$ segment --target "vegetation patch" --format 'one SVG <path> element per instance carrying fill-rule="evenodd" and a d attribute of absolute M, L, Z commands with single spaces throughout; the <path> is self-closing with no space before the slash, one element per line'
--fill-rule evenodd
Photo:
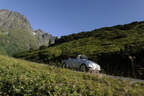
<path fill-rule="evenodd" d="M 14 96 L 21 96 L 25 95 L 34 96 L 76 96 L 80 95 L 83 96 L 137 96 L 143 96 L 144 94 L 144 88 L 143 83 L 136 83 L 131 85 L 129 81 L 122 81 L 120 80 L 103 77 L 100 76 L 95 74 L 91 74 L 79 72 L 75 72 L 67 69 L 59 68 L 52 66 L 30 62 L 22 60 L 19 60 L 11 58 L 4 56 L 0 56 L 0 95 L 7 96 L 5 95 Z"/>

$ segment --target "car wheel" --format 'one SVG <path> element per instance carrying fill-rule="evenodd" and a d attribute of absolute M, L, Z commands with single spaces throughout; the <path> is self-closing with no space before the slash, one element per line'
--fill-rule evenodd
<path fill-rule="evenodd" d="M 99 71 L 97 70 L 96 69 L 95 73 L 99 74 Z"/>
<path fill-rule="evenodd" d="M 85 64 L 81 64 L 80 69 L 80 71 L 85 72 L 89 71 L 88 70 L 87 66 Z"/>
<path fill-rule="evenodd" d="M 67 68 L 66 63 L 63 63 L 63 68 Z"/>

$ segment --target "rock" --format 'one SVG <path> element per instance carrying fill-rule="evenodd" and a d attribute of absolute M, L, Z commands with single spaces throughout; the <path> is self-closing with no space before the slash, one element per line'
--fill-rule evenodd
<path fill-rule="evenodd" d="M 43 45 L 48 46 L 49 44 L 53 44 L 55 41 L 55 37 L 54 37 L 50 34 L 46 33 L 39 29 L 39 30 L 34 31 L 31 26 L 29 22 L 25 16 L 17 12 L 10 11 L 3 9 L 4 10 L 0 10 L 0 53 L 3 53 L 7 55 L 11 55 L 16 53 L 18 52 L 25 51 L 31 49 L 37 49 L 41 46 Z M 5 42 L 8 41 L 10 42 Z"/>
<path fill-rule="evenodd" d="M 14 12 L 6 10 L 0 10 L 0 28 L 6 30 L 7 28 L 7 30 L 11 29 L 9 30 L 17 28 L 32 32 L 32 28 L 29 22 L 24 15 L 19 14 L 21 13 L 15 12 Z"/>
<path fill-rule="evenodd" d="M 38 45 L 41 46 L 48 46 L 55 43 L 55 41 L 56 37 L 52 36 L 52 35 L 47 33 L 40 29 L 39 29 L 35 31 L 34 30 L 34 35 L 35 35 L 38 41 Z"/>
<path fill-rule="evenodd" d="M 26 17 L 17 12 L 14 12 L 6 10 L 0 10 L 0 48 L 1 46 L 0 50 L 0 54 L 1 53 L 5 55 L 11 55 L 16 53 L 19 52 L 23 51 L 28 50 L 31 48 L 35 48 L 35 49 L 39 47 L 37 43 L 37 41 L 33 35 L 33 30 L 29 22 L 26 18 Z"/>

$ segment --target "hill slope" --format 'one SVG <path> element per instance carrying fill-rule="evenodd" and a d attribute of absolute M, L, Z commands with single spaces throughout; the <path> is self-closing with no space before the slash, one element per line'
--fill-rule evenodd
<path fill-rule="evenodd" d="M 0 95 L 8 95 L 12 96 L 19 95 L 19 96 L 24 95 L 30 95 L 34 96 L 47 95 L 63 96 L 72 95 L 72 94 L 76 96 L 80 95 L 85 96 L 114 96 L 112 95 L 119 96 L 135 96 L 135 95 L 139 96 L 143 96 L 144 94 L 144 87 L 142 83 L 129 85 L 129 81 L 123 81 L 115 79 L 112 79 L 104 77 L 99 77 L 99 75 L 92 75 L 84 73 L 70 71 L 70 70 L 58 68 L 51 66 L 46 66 L 48 65 L 34 63 L 22 60 L 19 60 L 11 58 L 4 56 L 0 56 L 0 84 Z"/>
<path fill-rule="evenodd" d="M 144 60 L 143 61 L 144 54 L 144 22 L 134 22 L 129 24 L 123 25 L 119 25 L 111 27 L 107 27 L 95 30 L 88 32 L 83 32 L 62 37 L 55 42 L 57 43 L 48 48 L 32 51 L 21 53 L 16 55 L 16 57 L 18 57 L 37 62 L 41 62 L 45 63 L 53 61 L 56 62 L 60 62 L 60 61 L 69 57 L 74 57 L 79 54 L 84 54 L 86 55 L 92 60 L 99 63 L 106 73 L 111 74 L 129 76 L 140 78 L 144 79 L 144 69 L 143 71 L 144 65 L 143 66 Z"/>

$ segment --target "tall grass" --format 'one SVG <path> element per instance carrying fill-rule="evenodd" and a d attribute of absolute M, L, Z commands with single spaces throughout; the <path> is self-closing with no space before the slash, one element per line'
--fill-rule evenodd
<path fill-rule="evenodd" d="M 70 70 L 61 68 L 57 68 L 53 66 L 49 66 L 47 65 L 30 62 L 22 60 L 19 60 L 3 56 L 0 56 L 0 95 L 19 96 L 27 95 L 32 96 L 144 96 L 144 83 L 139 83 L 130 85 L 129 81 L 123 81 L 100 76 L 101 75 L 78 72 L 75 72 Z"/>

